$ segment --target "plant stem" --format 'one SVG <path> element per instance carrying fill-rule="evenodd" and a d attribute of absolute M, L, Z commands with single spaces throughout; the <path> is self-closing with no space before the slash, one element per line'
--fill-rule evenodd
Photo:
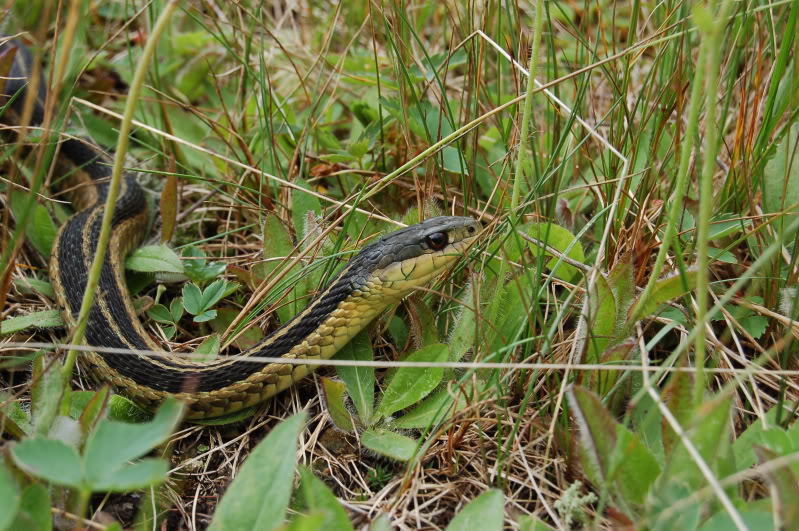
<path fill-rule="evenodd" d="M 705 317 L 708 311 L 709 270 L 708 243 L 713 197 L 713 176 L 717 167 L 716 162 L 720 125 L 716 125 L 716 103 L 721 55 L 720 43 L 723 30 L 727 23 L 727 13 L 731 5 L 731 0 L 724 0 L 707 28 L 703 28 L 702 17 L 696 15 L 697 25 L 707 34 L 703 40 L 707 40 L 707 73 L 705 89 L 706 128 L 699 198 L 699 215 L 697 221 L 697 271 L 696 294 L 697 300 L 695 350 L 695 362 L 697 369 L 694 391 L 694 404 L 699 407 L 704 396 L 706 376 L 704 370 L 706 359 L 706 332 Z"/>
<path fill-rule="evenodd" d="M 538 61 L 543 23 L 543 0 L 537 0 L 534 9 L 534 20 L 533 37 L 528 69 L 527 85 L 523 107 L 513 185 L 511 200 L 510 217 L 516 220 L 522 181 L 524 177 L 524 170 L 527 159 L 527 149 L 530 124 L 532 117 L 532 105 L 535 88 L 535 78 L 537 73 Z"/>
<path fill-rule="evenodd" d="M 72 341 L 73 344 L 82 344 L 90 310 L 94 301 L 94 297 L 99 281 L 112 229 L 111 223 L 123 175 L 124 161 L 128 146 L 133 117 L 150 63 L 154 54 L 159 37 L 166 27 L 171 16 L 180 3 L 176 0 L 170 0 L 156 21 L 136 69 L 130 88 L 119 133 L 114 159 L 113 169 L 101 225 L 97 248 L 89 273 Z M 69 385 L 78 352 L 70 349 L 64 365 L 63 372 L 66 390 Z"/>

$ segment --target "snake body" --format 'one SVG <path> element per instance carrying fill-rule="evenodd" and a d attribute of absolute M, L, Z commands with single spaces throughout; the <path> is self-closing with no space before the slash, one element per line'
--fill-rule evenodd
<path fill-rule="evenodd" d="M 129 354 L 89 352 L 79 360 L 95 377 L 145 407 L 154 408 L 168 395 L 174 395 L 188 406 L 187 418 L 200 419 L 225 415 L 262 402 L 289 387 L 314 370 L 314 365 L 250 362 L 239 357 L 202 363 L 179 357 L 154 357 L 136 352 L 161 350 L 138 320 L 124 281 L 124 256 L 138 246 L 146 233 L 148 214 L 144 191 L 130 172 L 124 178 L 114 212 L 112 236 L 104 262 L 99 286 L 84 335 L 87 346 L 129 350 Z M 313 299 L 307 307 L 242 356 L 328 359 L 383 311 L 454 264 L 462 257 L 479 231 L 479 222 L 467 217 L 436 217 L 387 235 L 363 248 Z M 95 253 L 109 185 L 110 169 L 106 153 L 90 142 L 69 138 L 60 141 L 57 170 L 62 176 L 77 212 L 58 230 L 50 262 L 50 276 L 67 325 L 74 327 L 87 281 L 87 275 Z M 6 106 L 0 119 L 7 124 L 18 123 L 31 77 L 31 53 L 21 42 L 8 40 L 0 46 L 0 51 L 17 48 L 11 72 L 2 94 L 11 104 Z M 32 124 L 42 122 L 45 87 L 42 81 L 34 102 Z"/>

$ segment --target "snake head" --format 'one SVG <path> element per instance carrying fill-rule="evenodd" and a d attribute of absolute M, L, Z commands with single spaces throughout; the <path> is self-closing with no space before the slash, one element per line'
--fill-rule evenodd
<path fill-rule="evenodd" d="M 356 259 L 364 261 L 364 270 L 370 271 L 368 281 L 380 286 L 384 294 L 395 299 L 401 299 L 415 289 L 422 286 L 452 266 L 464 256 L 481 231 L 481 224 L 471 217 L 460 217 L 440 216 L 389 234 L 365 248 Z"/>

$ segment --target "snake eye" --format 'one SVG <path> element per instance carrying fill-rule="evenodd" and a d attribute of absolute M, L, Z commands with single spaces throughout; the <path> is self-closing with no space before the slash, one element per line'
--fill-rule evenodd
<path fill-rule="evenodd" d="M 431 249 L 436 250 L 440 250 L 444 248 L 448 243 L 448 237 L 447 233 L 443 232 L 438 232 L 428 235 L 425 240 L 427 244 Z"/>

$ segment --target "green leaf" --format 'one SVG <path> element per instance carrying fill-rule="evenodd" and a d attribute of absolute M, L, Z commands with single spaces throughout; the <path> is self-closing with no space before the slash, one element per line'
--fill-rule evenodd
<path fill-rule="evenodd" d="M 764 511 L 759 511 L 752 510 L 748 511 L 739 511 L 739 515 L 747 529 L 761 531 L 771 531 L 775 529 L 774 524 L 774 519 L 771 513 Z M 721 510 L 705 522 L 699 529 L 699 531 L 727 531 L 736 528 L 736 525 L 726 510 Z M 789 527 L 782 527 L 782 529 L 789 529 Z"/>
<path fill-rule="evenodd" d="M 60 441 L 36 437 L 21 441 L 12 447 L 11 453 L 17 466 L 33 476 L 46 480 L 53 484 L 77 488 L 81 488 L 83 484 L 83 477 L 81 467 L 81 461 L 76 449 Z"/>
<path fill-rule="evenodd" d="M 199 323 L 206 322 L 216 318 L 217 314 L 217 310 L 206 310 L 193 318 L 193 321 Z"/>
<path fill-rule="evenodd" d="M 55 225 L 46 208 L 42 205 L 34 202 L 32 206 L 33 210 L 29 218 L 29 223 L 26 235 L 29 242 L 45 259 L 49 258 L 58 229 Z M 28 202 L 28 192 L 16 189 L 12 189 L 10 196 L 10 206 L 15 219 L 19 219 Z"/>
<path fill-rule="evenodd" d="M 635 293 L 635 286 L 633 274 L 633 267 L 632 252 L 623 255 L 610 272 L 607 277 L 607 282 L 613 295 L 616 306 L 616 325 L 614 332 L 617 334 L 621 333 L 627 320 L 628 312 L 634 301 Z"/>
<path fill-rule="evenodd" d="M 528 226 L 525 231 L 530 236 L 555 249 L 570 258 L 581 263 L 585 263 L 585 256 L 582 244 L 567 229 L 551 223 L 533 223 Z M 568 282 L 575 278 L 579 273 L 578 269 L 562 261 L 540 247 L 537 251 L 553 257 L 545 264 L 555 277 Z M 570 251 L 566 251 L 571 246 Z"/>
<path fill-rule="evenodd" d="M 178 298 L 171 300 L 169 308 L 169 312 L 171 316 L 174 323 L 176 323 L 180 320 L 183 315 L 184 311 L 182 300 Z"/>
<path fill-rule="evenodd" d="M 653 455 L 637 435 L 621 424 L 616 424 L 616 443 L 613 456 L 611 460 L 611 474 L 619 491 L 626 501 L 632 504 L 643 505 L 650 489 L 657 479 L 661 471 L 659 464 Z"/>
<path fill-rule="evenodd" d="M 444 170 L 458 174 L 469 175 L 468 166 L 465 159 L 458 148 L 454 146 L 446 146 L 441 151 L 441 155 L 443 163 L 442 166 Z"/>
<path fill-rule="evenodd" d="M 270 278 L 283 263 L 277 259 L 291 256 L 294 247 L 289 232 L 278 217 L 271 212 L 266 218 L 263 228 L 263 254 L 271 260 L 252 265 L 252 273 L 258 283 Z M 281 323 L 287 323 L 300 307 L 295 302 L 279 306 L 276 311 Z M 293 286 L 291 291 L 287 296 L 287 300 L 292 301 L 297 300 L 302 294 L 300 288 L 304 284 L 299 282 Z M 283 278 L 290 278 L 301 270 L 298 263 L 289 270 Z"/>
<path fill-rule="evenodd" d="M 459 512 L 455 516 L 447 527 L 446 531 L 472 531 L 478 529 L 481 531 L 499 531 L 503 530 L 504 510 L 505 503 L 503 494 L 500 490 L 492 489 L 483 493 L 470 502 Z"/>
<path fill-rule="evenodd" d="M 338 531 L 348 531 L 353 529 L 346 512 L 335 496 L 323 482 L 314 476 L 309 468 L 302 466 L 299 470 L 301 480 L 299 488 L 299 493 L 302 505 L 310 513 L 320 513 L 324 515 L 324 519 L 318 529 Z"/>
<path fill-rule="evenodd" d="M 198 248 L 192 246 L 184 249 L 182 253 L 183 258 L 189 258 L 183 261 L 184 273 L 191 281 L 198 283 L 203 283 L 209 280 L 218 278 L 225 271 L 226 267 L 224 263 L 215 263 L 217 262 L 208 263 L 205 252 Z"/>
<path fill-rule="evenodd" d="M 740 233 L 745 232 L 752 224 L 752 219 L 740 219 L 740 215 L 730 214 L 721 214 L 712 218 L 709 227 L 708 241 L 712 241 Z"/>
<path fill-rule="evenodd" d="M 102 418 L 107 408 L 110 394 L 110 388 L 105 384 L 95 393 L 82 409 L 78 420 L 80 425 L 82 442 L 86 440 L 89 434 L 91 433 Z"/>
<path fill-rule="evenodd" d="M 179 256 L 170 248 L 165 244 L 140 247 L 132 252 L 126 260 L 126 268 L 135 271 L 149 273 L 168 273 L 183 274 L 185 271 L 184 265 Z"/>
<path fill-rule="evenodd" d="M 64 328 L 64 323 L 59 310 L 44 310 L 25 315 L 4 319 L 0 325 L 0 336 L 14 334 L 32 328 L 42 329 L 59 328 Z"/>
<path fill-rule="evenodd" d="M 440 389 L 424 399 L 418 405 L 402 416 L 391 421 L 392 427 L 403 429 L 424 429 L 437 424 L 446 418 L 451 416 L 466 402 L 466 398 L 462 394 L 458 393 L 458 397 L 457 404 L 453 408 L 453 399 L 448 389 Z"/>
<path fill-rule="evenodd" d="M 360 439 L 361 444 L 370 450 L 389 458 L 400 461 L 407 462 L 412 458 L 418 445 L 418 442 L 410 438 L 383 428 L 371 428 L 362 433 Z"/>
<path fill-rule="evenodd" d="M 205 338 L 195 350 L 192 357 L 198 361 L 207 362 L 216 359 L 219 353 L 221 346 L 221 337 L 219 333 L 214 333 Z"/>
<path fill-rule="evenodd" d="M 776 420 L 779 410 L 779 406 L 775 405 L 765 414 L 765 428 L 764 421 L 758 418 L 754 421 L 737 437 L 732 446 L 736 465 L 739 471 L 749 469 L 757 460 L 753 450 L 754 445 L 762 441 L 762 433 L 767 429 L 772 429 L 776 427 Z M 786 410 L 783 415 L 790 414 Z"/>
<path fill-rule="evenodd" d="M 796 502 L 799 491 L 799 481 L 789 465 L 776 468 L 766 468 L 764 474 L 772 486 L 772 492 L 776 498 L 773 503 L 778 515 L 778 519 L 781 525 L 781 529 L 799 529 L 799 506 Z M 761 465 L 778 458 L 780 455 L 765 447 L 756 444 L 753 449 Z"/>
<path fill-rule="evenodd" d="M 196 316 L 205 311 L 205 309 L 202 304 L 202 293 L 199 287 L 195 283 L 190 283 L 183 286 L 182 293 L 183 304 L 185 309 L 191 314 Z"/>
<path fill-rule="evenodd" d="M 318 198 L 300 190 L 292 189 L 291 194 L 292 205 L 291 214 L 295 232 L 298 240 L 302 240 L 306 234 L 306 216 L 309 212 L 313 212 L 316 216 L 320 216 L 322 212 L 321 204 Z M 303 179 L 298 177 L 293 181 L 302 188 L 311 191 L 311 187 Z"/>
<path fill-rule="evenodd" d="M 616 445 L 616 436 L 615 421 L 596 395 L 583 388 L 571 385 L 566 392 L 570 407 L 579 429 L 578 447 L 582 464 L 588 479 L 599 488 L 608 488 L 609 461 Z"/>
<path fill-rule="evenodd" d="M 19 291 L 25 294 L 36 293 L 47 297 L 51 299 L 55 298 L 54 290 L 50 283 L 33 277 L 24 277 L 20 278 L 16 278 L 12 281 Z"/>
<path fill-rule="evenodd" d="M 261 329 L 256 326 L 251 326 L 243 331 L 234 341 L 234 345 L 238 348 L 243 351 L 249 350 L 259 344 L 263 340 L 264 335 Z M 213 330 L 219 334 L 223 334 L 238 315 L 240 311 L 230 308 L 221 308 L 217 310 L 217 316 L 209 322 Z"/>
<path fill-rule="evenodd" d="M 653 315 L 660 305 L 679 297 L 695 289 L 696 283 L 696 270 L 690 270 L 686 272 L 685 276 L 679 275 L 670 276 L 657 281 L 651 295 L 648 300 L 642 301 L 639 297 L 631 308 L 628 314 L 629 316 L 638 315 L 640 319 Z"/>
<path fill-rule="evenodd" d="M 684 427 L 688 426 L 694 415 L 693 400 L 694 374 L 687 372 L 677 371 L 671 375 L 662 395 L 663 400 L 679 424 Z M 661 438 L 666 456 L 671 454 L 680 442 L 678 437 L 665 417 L 661 418 Z"/>
<path fill-rule="evenodd" d="M 437 367 L 403 367 L 398 369 L 385 390 L 377 409 L 378 414 L 384 417 L 388 417 L 395 412 L 415 404 L 430 393 L 440 382 L 443 376 L 443 368 Z M 447 361 L 449 354 L 449 350 L 446 344 L 433 344 L 425 347 L 409 355 L 404 361 L 413 362 L 423 362 L 438 363 Z"/>
<path fill-rule="evenodd" d="M 3 461 L 0 459 L 0 530 L 6 530 L 14 520 L 20 501 L 19 489 L 13 477 Z"/>
<path fill-rule="evenodd" d="M 321 378 L 324 401 L 331 419 L 336 427 L 344 431 L 351 432 L 355 431 L 355 426 L 350 414 L 345 405 L 344 400 L 346 389 L 346 383 L 323 377 Z"/>
<path fill-rule="evenodd" d="M 212 283 L 203 290 L 201 302 L 204 310 L 210 309 L 212 307 L 223 298 L 228 283 L 223 279 L 219 279 Z"/>
<path fill-rule="evenodd" d="M 731 453 L 730 442 L 730 427 L 731 397 L 721 395 L 705 401 L 694 412 L 692 422 L 688 425 L 687 433 L 696 449 L 711 469 L 717 472 L 725 457 Z M 668 470 L 670 477 L 683 482 L 692 489 L 700 488 L 705 485 L 705 479 L 695 462 L 680 441 L 674 448 L 670 455 Z"/>
<path fill-rule="evenodd" d="M 169 464 L 166 460 L 149 458 L 121 468 L 92 484 L 92 490 L 108 492 L 127 492 L 154 486 L 163 482 L 166 478 L 169 468 Z"/>
<path fill-rule="evenodd" d="M 168 324 L 172 324 L 174 321 L 173 317 L 169 310 L 164 306 L 160 304 L 156 304 L 151 308 L 147 311 L 147 315 L 152 319 L 160 323 Z"/>
<path fill-rule="evenodd" d="M 139 424 L 132 424 L 104 419 L 88 439 L 84 451 L 86 480 L 92 485 L 109 483 L 125 464 L 146 454 L 169 438 L 182 418 L 183 405 L 175 399 L 169 398 L 159 407 L 151 421 Z"/>
<path fill-rule="evenodd" d="M 244 462 L 219 503 L 209 529 L 213 531 L 248 529 L 271 529 L 282 524 L 291 494 L 297 454 L 297 440 L 306 420 L 306 414 L 300 413 L 280 422 L 253 450 Z"/>
<path fill-rule="evenodd" d="M 459 301 L 459 311 L 456 316 L 451 331 L 448 342 L 450 350 L 450 361 L 460 361 L 467 352 L 475 346 L 476 334 L 477 328 L 474 307 L 475 303 L 474 290 L 474 286 L 471 281 L 464 289 Z"/>
<path fill-rule="evenodd" d="M 799 141 L 799 124 L 795 123 L 776 148 L 776 154 L 766 165 L 764 169 L 763 192 L 763 209 L 766 214 L 779 213 L 784 211 L 788 213 L 797 213 L 799 198 L 799 161 L 796 157 L 796 146 Z M 784 220 L 779 220 L 778 227 L 783 225 Z"/>
<path fill-rule="evenodd" d="M 374 405 L 374 387 L 375 379 L 373 367 L 357 367 L 337 366 L 336 371 L 339 377 L 345 382 L 348 393 L 354 404 L 361 421 L 367 426 L 371 425 Z M 372 344 L 367 331 L 363 331 L 358 334 L 335 355 L 333 359 L 338 360 L 369 361 L 373 360 Z"/>
<path fill-rule="evenodd" d="M 595 284 L 589 299 L 590 330 L 588 339 L 588 354 L 586 362 L 590 364 L 596 363 L 610 342 L 616 326 L 616 306 L 614 296 L 607 281 L 600 273 L 596 278 Z"/>
<path fill-rule="evenodd" d="M 35 483 L 28 486 L 23 492 L 19 505 L 19 509 L 14 522 L 9 529 L 27 529 L 39 531 L 51 531 L 53 523 L 53 516 L 51 512 L 51 501 L 49 489 L 40 483 Z M 0 521 L 2 521 L 2 514 L 0 511 Z M 4 529 L 1 522 L 0 529 Z M 2 502 L 0 502 L 0 508 L 2 508 Z"/>

